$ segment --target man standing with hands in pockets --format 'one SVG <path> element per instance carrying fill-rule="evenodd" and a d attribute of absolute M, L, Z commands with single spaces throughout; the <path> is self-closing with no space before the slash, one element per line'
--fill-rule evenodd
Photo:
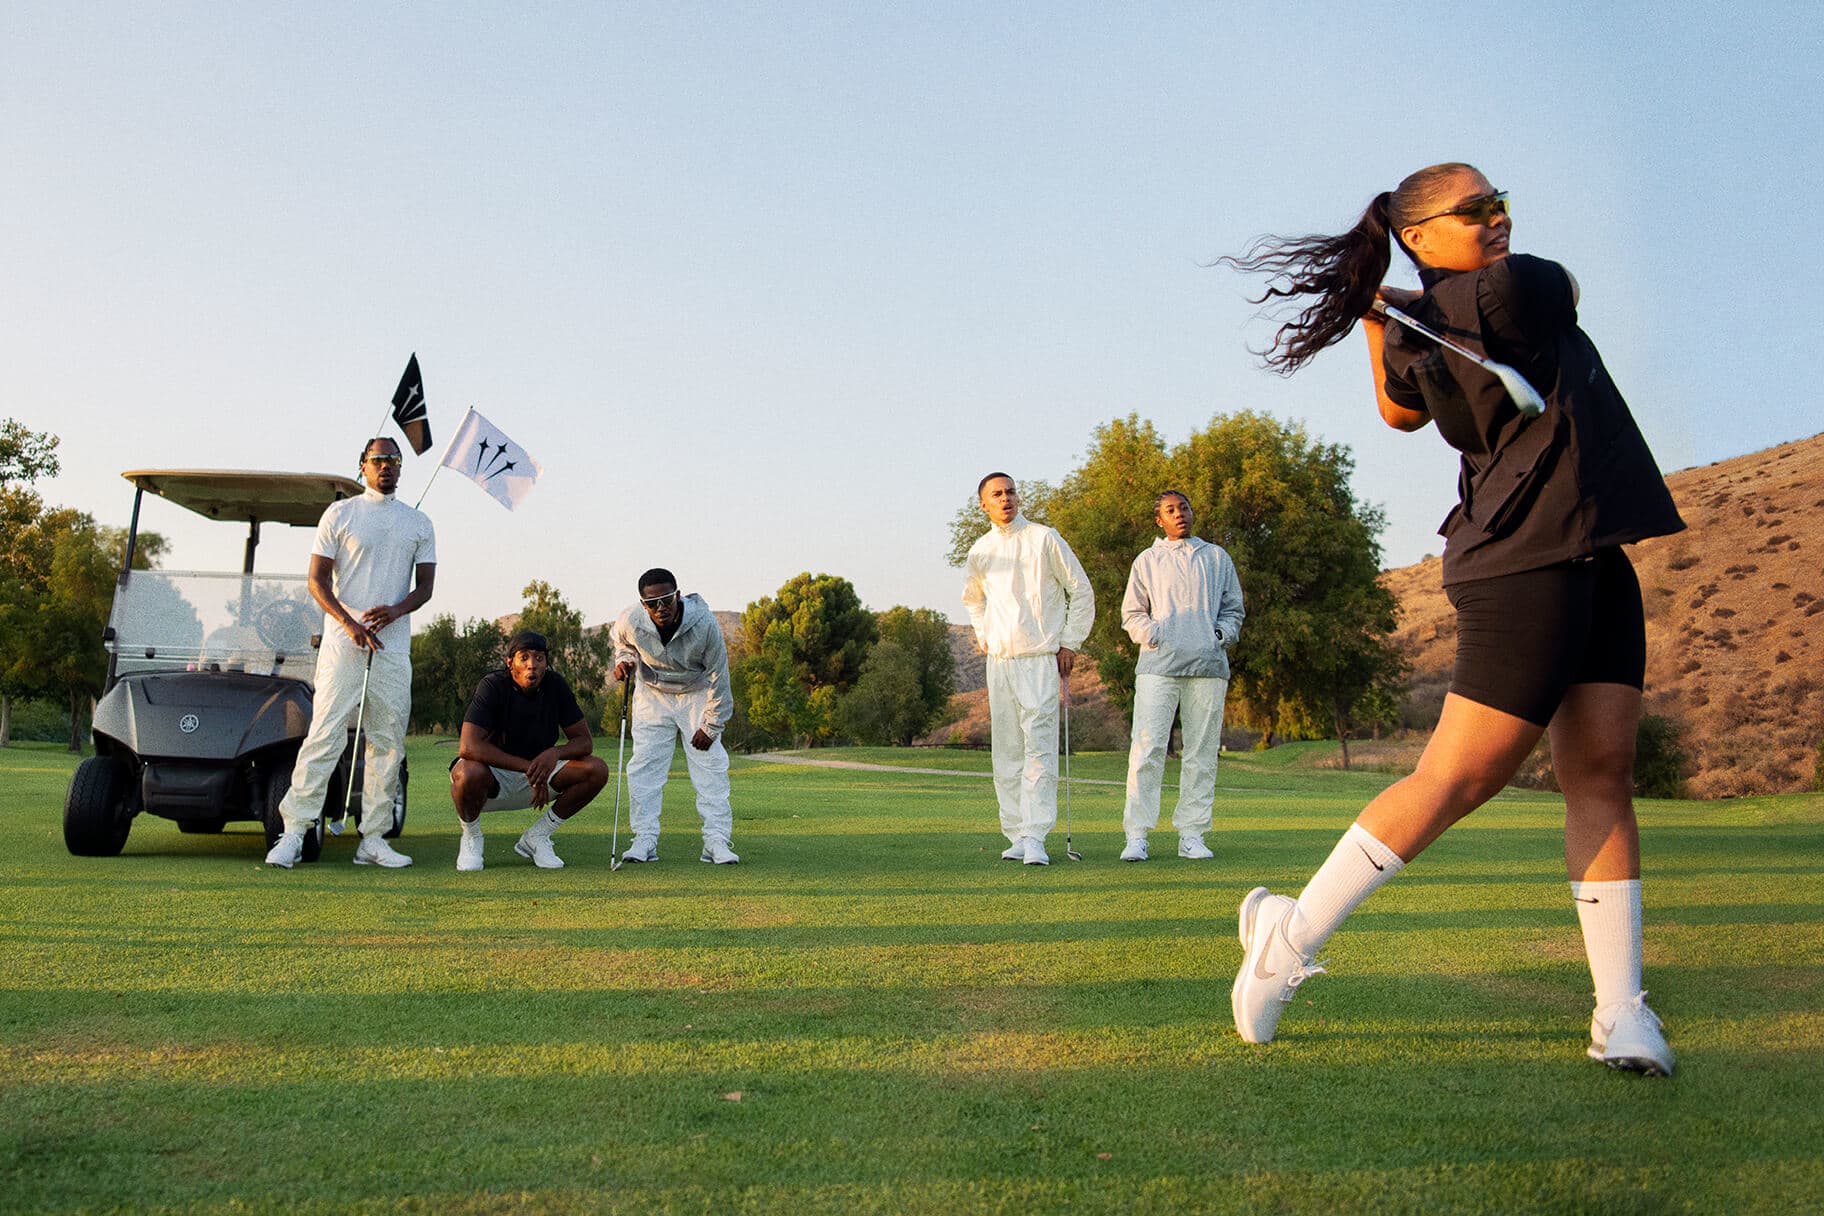
<path fill-rule="evenodd" d="M 986 655 L 994 778 L 1002 831 L 1010 844 L 1000 857 L 1033 865 L 1049 865 L 1044 843 L 1057 818 L 1058 725 L 1061 681 L 1067 679 L 1094 619 L 1094 594 L 1082 565 L 1057 531 L 1024 518 L 1012 477 L 995 471 L 978 483 L 978 500 L 993 527 L 973 545 L 966 559 L 964 599 L 980 651 Z"/>

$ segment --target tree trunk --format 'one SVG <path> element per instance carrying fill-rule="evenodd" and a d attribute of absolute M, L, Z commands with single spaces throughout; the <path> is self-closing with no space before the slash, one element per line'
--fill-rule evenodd
<path fill-rule="evenodd" d="M 80 692 L 73 688 L 70 693 L 69 706 L 71 723 L 70 728 L 71 732 L 69 749 L 70 753 L 79 754 L 83 751 L 80 727 Z"/>
<path fill-rule="evenodd" d="M 1333 714 L 1333 719 L 1335 723 L 1340 744 L 1342 757 L 1341 766 L 1343 770 L 1348 771 L 1350 764 L 1348 741 L 1348 733 L 1343 721 L 1342 715 L 1338 712 Z"/>
<path fill-rule="evenodd" d="M 10 734 L 12 699 L 9 695 L 0 694 L 0 749 L 10 745 Z"/>

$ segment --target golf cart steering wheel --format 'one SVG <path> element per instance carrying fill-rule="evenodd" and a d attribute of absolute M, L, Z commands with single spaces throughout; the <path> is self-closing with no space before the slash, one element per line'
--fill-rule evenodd
<path fill-rule="evenodd" d="M 308 644 L 310 632 L 310 613 L 296 600 L 282 599 L 273 601 L 259 610 L 254 619 L 254 627 L 261 640 L 278 652 L 296 652 L 304 650 Z"/>

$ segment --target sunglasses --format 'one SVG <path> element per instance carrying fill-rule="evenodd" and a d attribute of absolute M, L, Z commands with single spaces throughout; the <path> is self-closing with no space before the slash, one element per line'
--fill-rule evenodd
<path fill-rule="evenodd" d="M 1505 190 L 1474 199 L 1448 210 L 1436 213 L 1412 222 L 1415 225 L 1446 217 L 1457 217 L 1474 224 L 1485 225 L 1498 216 L 1510 215 L 1509 195 Z"/>
<path fill-rule="evenodd" d="M 403 461 L 401 455 L 387 455 L 377 454 L 366 457 L 367 463 L 383 467 L 391 466 L 396 467 L 402 465 Z"/>
<path fill-rule="evenodd" d="M 648 608 L 661 608 L 679 599 L 680 592 L 674 589 L 674 591 L 660 596 L 648 598 L 642 597 L 639 601 Z"/>

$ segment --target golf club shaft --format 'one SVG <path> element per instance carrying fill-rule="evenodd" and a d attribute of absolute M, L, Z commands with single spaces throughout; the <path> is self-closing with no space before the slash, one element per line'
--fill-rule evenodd
<path fill-rule="evenodd" d="M 374 651 L 370 641 L 365 662 L 362 687 L 358 705 L 358 709 L 341 814 L 332 834 L 339 835 L 344 827 L 351 808 L 356 767 L 361 757 L 360 750 L 365 708 Z"/>
<path fill-rule="evenodd" d="M 1066 812 L 1066 852 L 1068 857 L 1071 846 L 1072 820 L 1071 811 L 1072 806 L 1070 768 L 1070 701 L 1069 680 L 1067 675 L 1062 678 L 1063 711 L 1064 777 Z"/>
<path fill-rule="evenodd" d="M 631 681 L 632 671 L 623 679 L 622 698 L 623 702 L 619 726 L 619 741 L 617 752 L 615 803 L 611 841 L 611 869 L 618 869 L 620 865 L 618 853 L 618 826 L 625 761 L 625 748 L 630 709 Z"/>

